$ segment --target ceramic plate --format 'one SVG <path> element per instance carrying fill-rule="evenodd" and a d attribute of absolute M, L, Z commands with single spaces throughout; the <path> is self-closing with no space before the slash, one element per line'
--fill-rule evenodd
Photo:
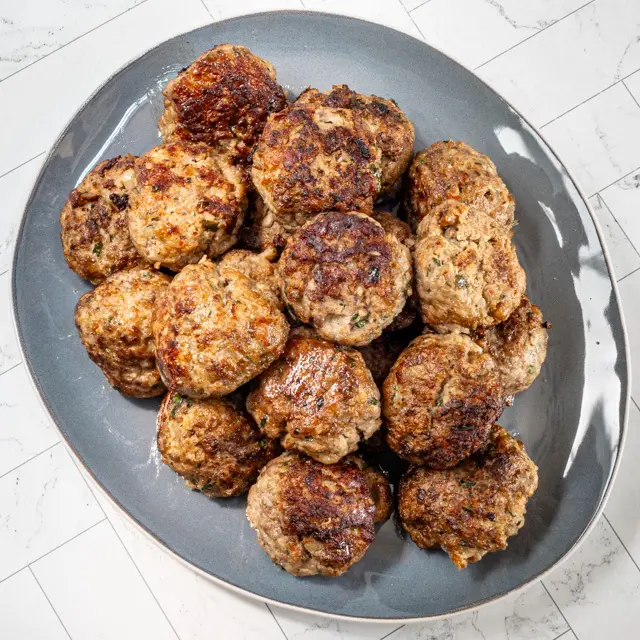
<path fill-rule="evenodd" d="M 432 617 L 470 608 L 495 599 L 539 577 L 576 546 L 601 511 L 619 459 L 623 436 L 629 383 L 624 331 L 619 302 L 599 233 L 584 198 L 561 163 L 537 132 L 509 105 L 469 71 L 422 42 L 388 28 L 348 18 L 303 12 L 264 13 L 217 23 L 168 40 L 119 71 L 87 101 L 60 136 L 40 174 L 25 213 L 17 245 L 13 274 L 13 298 L 16 322 L 26 363 L 48 410 L 71 449 L 114 501 L 161 544 L 204 573 L 260 598 L 330 614 L 371 619 L 402 619 Z M 76 334 L 73 313 L 78 297 L 90 287 L 65 266 L 59 238 L 59 214 L 68 193 L 98 161 L 123 153 L 141 154 L 159 142 L 157 122 L 162 110 L 162 86 L 209 47 L 226 42 L 244 45 L 276 66 L 279 81 L 295 96 L 309 84 L 324 91 L 336 83 L 346 83 L 360 92 L 395 98 L 415 125 L 418 149 L 441 139 L 461 139 L 491 157 L 516 199 L 519 223 L 515 236 L 519 256 L 528 276 L 528 293 L 552 324 L 548 358 L 537 381 L 499 421 L 519 434 L 540 470 L 539 489 L 529 504 L 526 525 L 504 553 L 495 553 L 459 572 L 443 552 L 424 552 L 398 534 L 391 520 L 383 525 L 365 558 L 340 578 L 296 578 L 275 567 L 260 548 L 244 514 L 245 499 L 213 500 L 186 489 L 179 477 L 161 463 L 155 447 L 155 419 L 159 400 L 139 401 L 127 399 L 107 386 L 101 372 L 89 360 Z"/>

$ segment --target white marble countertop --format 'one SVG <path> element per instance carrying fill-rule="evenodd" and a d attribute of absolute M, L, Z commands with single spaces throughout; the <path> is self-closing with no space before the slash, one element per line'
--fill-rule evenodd
<path fill-rule="evenodd" d="M 278 8 L 302 8 L 347 13 L 392 26 L 438 46 L 478 73 L 538 126 L 582 183 L 606 234 L 626 313 L 634 364 L 640 353 L 640 0 L 180 0 L 4 0 L 0 5 L 0 195 L 2 222 L 0 226 L 0 637 L 7 640 L 104 638 L 108 640 L 229 638 L 308 639 L 340 638 L 412 640 L 569 639 L 638 638 L 640 615 L 640 489 L 635 461 L 640 459 L 640 412 L 635 401 L 631 405 L 629 435 L 620 474 L 605 513 L 579 551 L 536 586 L 475 612 L 427 624 L 386 625 L 340 622 L 292 612 L 247 600 L 198 577 L 155 546 L 106 502 L 73 463 L 30 386 L 14 337 L 9 305 L 10 263 L 21 212 L 46 151 L 80 103 L 116 69 L 151 46 L 174 35 L 231 15 Z M 640 376 L 633 382 L 632 396 L 640 402 Z"/>

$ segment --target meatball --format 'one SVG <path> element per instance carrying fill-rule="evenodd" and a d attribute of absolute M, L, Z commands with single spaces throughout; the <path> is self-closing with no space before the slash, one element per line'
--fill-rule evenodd
<path fill-rule="evenodd" d="M 156 366 L 154 343 L 152 337 L 152 314 L 158 297 L 166 291 L 171 281 L 168 276 L 144 267 L 137 267 L 132 269 L 114 273 L 94 289 L 81 297 L 75 309 L 75 320 L 81 340 L 91 359 L 100 367 L 110 384 L 125 395 L 142 398 L 160 395 L 165 389 Z"/>
<path fill-rule="evenodd" d="M 437 469 L 452 467 L 479 448 L 489 436 L 491 423 L 496 421 L 504 409 L 505 395 L 499 381 L 494 360 L 465 334 L 424 334 L 411 342 L 393 366 L 383 386 L 383 411 L 387 427 L 387 443 L 399 456 L 415 464 L 424 464 Z"/>
<path fill-rule="evenodd" d="M 385 232 L 392 234 L 403 244 L 411 250 L 415 244 L 415 237 L 409 225 L 388 211 L 381 210 L 375 211 L 370 215 L 374 219 L 384 228 Z"/>
<path fill-rule="evenodd" d="M 526 453 L 523 444 L 498 425 L 492 425 L 489 440 L 480 451 L 453 469 L 439 471 L 420 467 L 411 469 L 401 481 L 398 494 L 399 514 L 402 525 L 420 548 L 441 547 L 460 570 L 470 563 L 479 561 L 486 553 L 506 549 L 508 538 L 516 534 L 523 525 L 527 502 L 538 486 L 537 468 Z"/>
<path fill-rule="evenodd" d="M 495 219 L 499 225 L 510 227 L 514 221 L 515 201 L 497 172 L 495 165 L 489 157 L 478 152 L 464 142 L 442 141 L 434 144 L 424 151 L 417 153 L 409 171 L 409 187 L 406 205 L 410 223 L 415 230 L 421 220 L 429 215 L 434 207 L 442 204 L 449 199 L 456 200 L 483 211 Z"/>
<path fill-rule="evenodd" d="M 348 460 L 354 460 L 361 470 L 369 487 L 375 507 L 375 523 L 381 523 L 387 521 L 393 513 L 394 507 L 392 491 L 389 482 L 384 474 L 377 465 L 372 465 L 360 456 L 351 456 Z"/>
<path fill-rule="evenodd" d="M 127 220 L 127 213 L 130 205 L 129 200 L 134 181 L 134 156 L 126 155 L 101 162 L 88 173 L 77 188 L 71 191 L 60 215 L 62 245 L 65 258 L 70 268 L 76 273 L 94 284 L 98 284 L 113 273 L 145 263 L 131 242 Z"/>
<path fill-rule="evenodd" d="M 266 465 L 248 494 L 247 516 L 252 528 L 256 530 L 259 543 L 274 563 L 296 576 L 322 575 L 337 577 L 362 558 L 375 537 L 374 523 L 376 510 L 366 478 L 354 459 L 346 459 L 332 465 L 324 465 L 304 456 L 291 452 L 286 452 Z"/>
<path fill-rule="evenodd" d="M 412 275 L 410 253 L 393 235 L 386 233 L 379 223 L 365 214 L 332 212 L 318 216 L 303 227 L 290 238 L 278 264 L 281 277 L 283 299 L 300 320 L 313 325 L 321 336 L 342 344 L 362 346 L 377 338 L 402 310 L 411 291 Z"/>
<path fill-rule="evenodd" d="M 407 169 L 412 159 L 415 136 L 414 126 L 394 101 L 371 95 L 363 95 L 355 92 L 346 85 L 333 86 L 331 92 L 321 93 L 315 89 L 308 89 L 298 98 L 297 103 L 319 104 L 327 107 L 349 109 L 363 119 L 373 135 L 376 143 L 382 152 L 381 161 L 381 175 L 382 191 L 387 192 L 391 190 Z"/>
<path fill-rule="evenodd" d="M 162 402 L 158 417 L 157 443 L 163 462 L 184 478 L 188 487 L 199 490 L 209 497 L 229 497 L 244 494 L 256 480 L 260 469 L 280 452 L 277 442 L 263 436 L 253 422 L 244 412 L 241 405 L 228 398 L 195 400 L 170 391 Z"/>
<path fill-rule="evenodd" d="M 520 303 L 526 287 L 526 276 L 518 261 L 514 245 L 511 241 L 511 230 L 499 225 L 485 213 L 454 201 L 448 201 L 435 209 L 430 217 L 424 219 L 420 224 L 413 256 L 417 290 L 424 322 L 438 328 L 446 328 L 451 325 L 458 325 L 471 330 L 500 323 L 507 319 Z"/>
<path fill-rule="evenodd" d="M 232 392 L 265 370 L 283 352 L 288 335 L 289 326 L 285 317 L 272 301 L 263 295 L 254 283 L 236 270 L 229 269 L 223 274 L 217 265 L 205 260 L 198 264 L 185 267 L 174 279 L 170 286 L 157 301 L 153 322 L 158 364 L 162 378 L 169 389 L 190 397 L 201 398 L 222 396 Z"/>
<path fill-rule="evenodd" d="M 284 108 L 288 102 L 284 92 L 276 81 L 276 71 L 270 63 L 258 57 L 242 46 L 222 44 L 206 52 L 169 82 L 163 90 L 165 110 L 158 124 L 164 141 L 179 141 L 196 142 L 208 144 L 241 161 L 249 157 L 265 125 L 268 115 Z"/>
<path fill-rule="evenodd" d="M 303 332 L 296 331 L 289 340 L 283 355 L 259 378 L 257 388 L 247 397 L 247 409 L 267 436 L 280 439 L 284 448 L 298 450 L 325 464 L 336 462 L 357 448 L 360 441 L 368 438 L 381 426 L 380 394 L 360 353 L 353 349 L 341 347 Z"/>
<path fill-rule="evenodd" d="M 279 113 L 270 116 L 253 156 L 252 177 L 254 185 L 268 208 L 278 216 L 292 216 L 299 212 L 310 214 L 334 210 L 372 212 L 374 202 L 380 191 L 381 153 L 364 121 L 349 110 L 310 104 L 294 105 Z"/>
<path fill-rule="evenodd" d="M 129 215 L 129 231 L 136 248 L 148 260 L 178 272 L 184 265 L 196 263 L 204 256 L 215 257 L 222 254 L 235 244 L 247 205 L 246 187 L 242 171 L 231 164 L 227 158 L 213 152 L 205 144 L 169 143 L 154 148 L 135 161 L 136 186 Z"/>
<path fill-rule="evenodd" d="M 476 341 L 484 351 L 490 354 L 496 362 L 501 381 L 507 393 L 513 395 L 528 388 L 538 375 L 546 357 L 548 337 L 547 332 L 548 323 L 544 322 L 540 309 L 529 301 L 527 297 L 523 297 L 520 305 L 505 322 L 480 332 L 476 337 Z"/>

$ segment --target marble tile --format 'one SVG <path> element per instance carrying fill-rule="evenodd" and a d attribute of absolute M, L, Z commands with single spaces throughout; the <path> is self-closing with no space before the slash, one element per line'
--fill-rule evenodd
<path fill-rule="evenodd" d="M 635 247 L 640 249 L 640 169 L 635 169 L 631 173 L 602 191 L 600 195 Z"/>
<path fill-rule="evenodd" d="M 517 107 L 538 126 L 545 124 L 640 68 L 640 4 L 635 0 L 596 0 L 480 68 L 478 74 Z"/>
<path fill-rule="evenodd" d="M 178 640 L 175 633 L 120 542 L 109 522 L 105 521 L 31 565 L 34 574 L 72 638 L 111 640 L 120 640 L 126 638 L 153 638 L 157 640 Z"/>
<path fill-rule="evenodd" d="M 428 43 L 444 51 L 470 68 L 475 68 L 554 23 L 559 19 L 586 4 L 587 0 L 545 0 L 533 2 L 522 2 L 522 0 L 431 0 L 411 13 Z"/>
<path fill-rule="evenodd" d="M 11 2 L 3 3 L 0 13 L 0 80 L 34 62 L 117 15 L 143 1 L 141 0 L 114 0 L 95 2 L 88 2 L 84 0 L 47 0 L 46 4 L 34 0 L 24 0 L 20 2 Z"/>
<path fill-rule="evenodd" d="M 30 570 L 26 568 L 12 576 L 0 584 L 0 616 L 2 631 L 2 636 L 8 640 L 14 639 L 35 640 L 68 640 L 69 637 L 38 584 Z"/>
<path fill-rule="evenodd" d="M 624 82 L 628 89 L 637 101 L 640 103 L 640 71 L 639 71 L 624 79 Z"/>
<path fill-rule="evenodd" d="M 11 286 L 10 271 L 0 275 L 0 375 L 15 366 L 21 361 L 21 357 L 14 328 L 11 307 Z"/>
<path fill-rule="evenodd" d="M 177 12 L 174 0 L 148 0 L 114 21 L 110 22 L 0 83 L 0 121 L 11 123 L 11 127 L 4 127 L 0 149 L 0 175 L 49 147 L 65 125 L 87 97 L 121 66 L 153 46 L 177 34 L 211 22 L 211 17 L 200 0 L 183 0 Z M 16 100 L 14 96 L 29 96 L 29 100 Z"/>
<path fill-rule="evenodd" d="M 640 165 L 640 108 L 621 82 L 612 87 L 542 128 L 543 133 L 559 156 L 568 166 L 587 195 L 591 195 L 627 174 L 631 170 Z"/>
<path fill-rule="evenodd" d="M 0 478 L 0 547 L 0 579 L 6 577 L 77 535 L 103 519 L 104 515 L 64 448 L 62 444 L 58 444 L 11 472 Z"/>
<path fill-rule="evenodd" d="M 602 230 L 617 281 L 640 267 L 640 256 L 620 225 L 615 218 L 600 195 L 596 193 L 589 201 Z"/>
<path fill-rule="evenodd" d="M 402 4 L 407 11 L 412 11 L 417 8 L 432 0 L 401 0 Z"/>
<path fill-rule="evenodd" d="M 235 0 L 232 3 L 227 0 L 202 0 L 211 14 L 214 20 L 220 20 L 235 16 L 267 11 L 278 10 L 303 10 L 304 6 L 301 0 Z"/>
<path fill-rule="evenodd" d="M 0 376 L 0 447 L 0 476 L 17 467 L 59 441 L 58 435 L 44 409 L 27 375 L 25 365 L 21 364 Z"/>
<path fill-rule="evenodd" d="M 0 202 L 2 202 L 2 225 L 0 225 L 0 275 L 10 269 L 16 237 L 24 209 L 33 185 L 44 160 L 44 153 L 0 178 Z"/>
<path fill-rule="evenodd" d="M 640 294 L 640 271 L 637 271 L 621 281 L 618 286 L 627 329 L 627 334 L 631 356 L 631 365 L 632 371 L 636 373 L 631 378 L 631 394 L 634 399 L 640 399 L 640 366 Z"/>
<path fill-rule="evenodd" d="M 543 581 L 571 627 L 581 640 L 600 640 L 604 638 L 633 638 L 637 636 L 638 609 L 640 605 L 640 572 L 627 553 L 606 520 L 601 518 L 580 548 Z"/>

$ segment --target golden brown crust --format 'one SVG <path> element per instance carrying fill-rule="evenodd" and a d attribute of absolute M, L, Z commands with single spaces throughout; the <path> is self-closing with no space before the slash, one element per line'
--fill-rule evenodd
<path fill-rule="evenodd" d="M 116 272 L 110 276 L 95 289 L 83 295 L 78 302 L 75 312 L 75 321 L 83 344 L 87 350 L 89 356 L 102 370 L 111 385 L 126 395 L 145 398 L 160 395 L 165 389 L 156 366 L 154 345 L 152 337 L 152 316 L 157 298 L 167 289 L 171 281 L 168 276 L 144 267 L 137 267 L 129 270 Z"/>
<path fill-rule="evenodd" d="M 424 334 L 411 342 L 393 366 L 383 386 L 383 412 L 388 429 L 387 440 L 390 447 L 401 457 L 416 464 L 423 464 L 439 469 L 452 467 L 479 448 L 487 440 L 491 424 L 501 415 L 505 402 L 505 395 L 497 377 L 493 359 L 482 351 L 468 336 L 461 334 Z"/>
<path fill-rule="evenodd" d="M 130 239 L 127 218 L 134 181 L 133 167 L 135 158 L 130 154 L 101 162 L 89 172 L 78 186 L 71 191 L 60 216 L 62 246 L 67 263 L 73 271 L 94 284 L 98 284 L 113 273 L 144 264 L 144 260 L 138 253 Z"/>
<path fill-rule="evenodd" d="M 178 140 L 192 142 L 199 142 L 214 146 L 233 157 L 243 160 L 249 158 L 270 113 L 278 112 L 287 105 L 287 99 L 281 87 L 277 84 L 275 70 L 270 63 L 254 55 L 246 47 L 225 44 L 217 46 L 201 55 L 198 59 L 167 84 L 163 91 L 165 99 L 165 110 L 159 122 L 159 127 L 165 142 Z"/>
<path fill-rule="evenodd" d="M 401 522 L 418 546 L 425 549 L 439 546 L 446 551 L 459 569 L 465 568 L 468 563 L 480 560 L 486 553 L 505 549 L 509 537 L 515 535 L 523 525 L 527 502 L 537 487 L 537 468 L 525 452 L 522 442 L 514 438 L 498 425 L 493 425 L 488 441 L 479 452 L 453 469 L 438 471 L 420 467 L 411 469 L 401 481 L 398 494 L 398 508 Z"/>

